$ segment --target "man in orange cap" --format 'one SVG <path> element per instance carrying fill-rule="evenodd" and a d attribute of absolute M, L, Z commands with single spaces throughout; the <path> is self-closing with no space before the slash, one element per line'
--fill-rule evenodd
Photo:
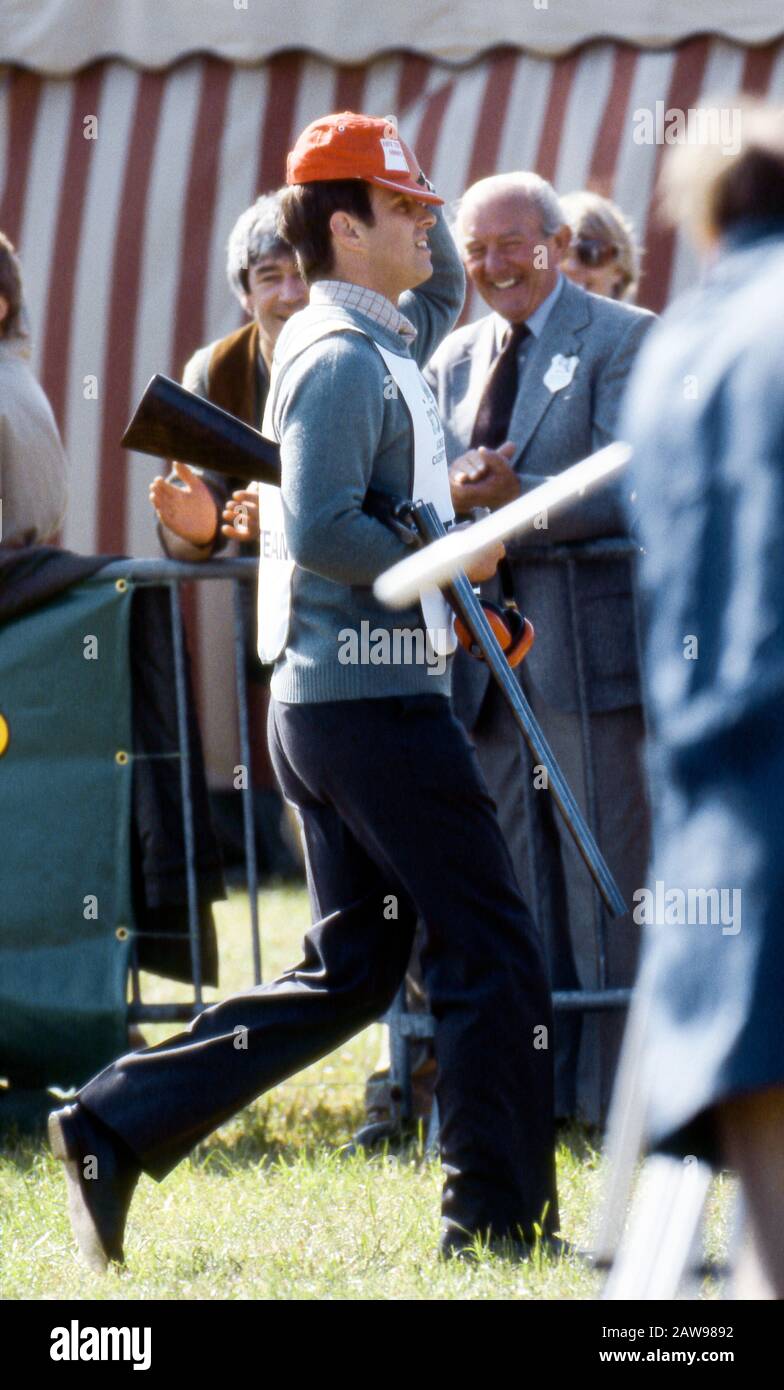
<path fill-rule="evenodd" d="M 156 1046 L 120 1059 L 82 1088 L 75 1104 L 49 1117 L 53 1149 L 66 1165 L 74 1229 L 83 1252 L 98 1266 L 121 1257 L 124 1220 L 140 1170 L 160 1180 L 198 1141 L 265 1090 L 332 1050 L 387 1009 L 404 975 L 418 915 L 426 926 L 423 969 L 436 1022 L 441 1151 L 444 1169 L 442 1253 L 464 1252 L 480 1234 L 527 1249 L 538 1225 L 548 1237 L 558 1228 L 554 1165 L 550 998 L 541 943 L 519 893 L 496 813 L 467 737 L 450 710 L 448 660 L 455 646 L 452 616 L 438 591 L 402 614 L 382 610 L 371 593 L 375 577 L 407 552 L 402 540 L 362 507 L 369 489 L 430 500 L 447 522 L 452 516 L 443 434 L 432 396 L 419 370 L 458 317 L 464 294 L 463 272 L 436 195 L 391 122 L 343 112 L 310 124 L 289 156 L 280 225 L 311 291 L 309 305 L 287 322 L 277 342 L 264 428 L 281 442 L 282 486 L 260 490 L 259 651 L 274 662 L 269 745 L 279 782 L 301 819 L 315 925 L 306 936 L 304 961 L 269 985 L 244 992 L 205 1011 L 183 1032 Z M 494 573 L 502 548 L 494 547 L 471 571 L 475 582 Z M 82 1167 L 93 1157 L 103 1178 L 87 1182 Z"/>

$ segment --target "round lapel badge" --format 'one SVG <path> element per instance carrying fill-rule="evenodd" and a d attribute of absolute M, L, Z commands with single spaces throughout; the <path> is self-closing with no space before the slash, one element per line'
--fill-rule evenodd
<path fill-rule="evenodd" d="M 10 735 L 8 723 L 4 716 L 0 713 L 0 758 L 5 753 L 9 743 Z"/>

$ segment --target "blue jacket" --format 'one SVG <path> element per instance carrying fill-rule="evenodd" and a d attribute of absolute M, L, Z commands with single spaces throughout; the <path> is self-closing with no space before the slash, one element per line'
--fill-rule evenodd
<path fill-rule="evenodd" d="M 642 572 L 644 663 L 653 746 L 654 858 L 650 879 L 665 893 L 726 893 L 723 919 L 676 921 L 667 913 L 649 929 L 641 988 L 649 999 L 650 1140 L 654 1145 L 716 1159 L 718 1152 L 713 1116 L 715 1103 L 737 1092 L 784 1083 L 784 934 L 781 930 L 784 815 L 784 220 L 776 225 L 750 223 L 736 231 L 702 285 L 673 307 L 647 341 L 635 368 L 621 429 L 633 445 L 639 533 L 646 551 Z"/>

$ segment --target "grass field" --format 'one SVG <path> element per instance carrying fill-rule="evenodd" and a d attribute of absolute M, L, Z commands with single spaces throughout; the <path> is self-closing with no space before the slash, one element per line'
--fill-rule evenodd
<path fill-rule="evenodd" d="M 542 1258 L 517 1266 L 487 1254 L 473 1267 L 436 1260 L 440 1169 L 415 1141 L 401 1152 L 346 1156 L 341 1151 L 362 1118 L 363 1085 L 377 1058 L 381 1030 L 377 1024 L 294 1080 L 275 1089 L 219 1130 L 160 1185 L 143 1176 L 136 1193 L 127 1229 L 125 1270 L 97 1277 L 81 1266 L 69 1231 L 62 1169 L 39 1144 L 8 1141 L 0 1152 L 0 1297 L 57 1299 L 596 1299 L 602 1279 L 576 1258 Z M 577 1128 L 559 1145 L 558 1162 L 563 1231 L 579 1246 L 590 1247 L 600 1192 L 599 1155 Z M 261 903 L 265 979 L 293 961 L 309 919 L 304 890 L 287 886 L 262 892 Z M 222 965 L 221 996 L 250 981 L 246 896 L 235 893 L 217 909 Z M 714 1182 L 706 1248 L 712 1259 L 724 1258 L 731 1183 L 721 1177 Z M 187 997 L 182 987 L 145 976 L 143 996 L 151 1001 Z M 172 1029 L 146 1026 L 149 1041 L 156 1041 Z M 706 1283 L 702 1297 L 716 1297 L 716 1287 Z"/>

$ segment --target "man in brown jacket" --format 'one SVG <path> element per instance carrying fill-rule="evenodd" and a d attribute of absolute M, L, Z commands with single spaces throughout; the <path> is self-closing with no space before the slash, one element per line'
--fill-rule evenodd
<path fill-rule="evenodd" d="M 307 303 L 308 294 L 292 251 L 277 233 L 278 193 L 263 195 L 240 216 L 229 237 L 227 256 L 227 273 L 230 285 L 250 320 L 244 327 L 196 351 L 183 372 L 183 385 L 259 429 L 269 387 L 269 376 L 275 343 L 286 321 Z M 160 540 L 171 558 L 190 561 L 207 559 L 225 544 L 225 536 L 247 543 L 249 553 L 258 553 L 257 544 L 248 541 L 249 533 L 238 510 L 253 503 L 253 495 L 246 493 L 243 481 L 176 463 L 170 478 L 156 477 L 150 487 L 150 499 L 158 515 Z"/>
<path fill-rule="evenodd" d="M 240 215 L 230 235 L 227 250 L 227 275 L 231 288 L 250 320 L 242 328 L 197 350 L 184 367 L 183 385 L 257 428 L 261 425 L 270 382 L 270 373 L 275 342 L 288 319 L 308 302 L 308 291 L 300 276 L 293 251 L 278 234 L 279 193 L 263 195 Z M 238 541 L 241 556 L 258 558 L 257 494 L 248 488 L 247 481 L 175 462 L 168 478 L 155 477 L 148 493 L 158 518 L 158 534 L 163 549 L 173 559 L 190 562 L 207 560 L 226 546 L 228 540 Z M 267 789 L 273 784 L 266 743 L 267 681 L 256 655 L 255 596 L 247 585 L 241 585 L 241 600 L 245 607 L 246 647 L 253 786 Z M 300 858 L 298 834 L 287 815 L 281 833 L 296 862 Z"/>

